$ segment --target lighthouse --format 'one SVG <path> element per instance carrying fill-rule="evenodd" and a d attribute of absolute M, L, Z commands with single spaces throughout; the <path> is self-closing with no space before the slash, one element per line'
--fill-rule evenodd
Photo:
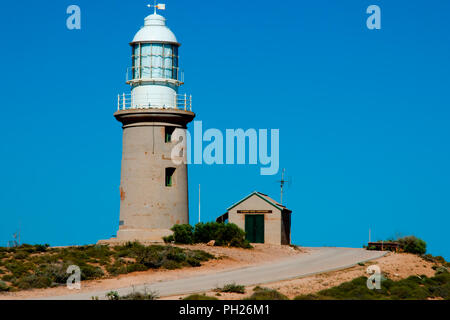
<path fill-rule="evenodd" d="M 179 161 L 186 158 L 186 147 L 173 156 L 172 151 L 175 145 L 186 140 L 187 124 L 193 120 L 195 115 L 192 111 L 192 96 L 178 91 L 184 83 L 184 77 L 179 64 L 179 52 L 180 44 L 172 31 L 167 27 L 165 18 L 157 13 L 155 9 L 165 9 L 165 5 L 159 4 L 154 6 L 154 13 L 145 18 L 144 25 L 136 34 L 131 43 L 131 65 L 128 69 L 126 82 L 130 85 L 130 92 L 118 94 L 117 109 L 113 116 L 122 124 L 123 137 L 120 190 L 120 216 L 117 237 L 110 240 L 121 242 L 125 241 L 162 242 L 163 237 L 171 234 L 170 228 L 175 224 L 185 224 L 189 223 L 187 166 L 185 161 Z"/>

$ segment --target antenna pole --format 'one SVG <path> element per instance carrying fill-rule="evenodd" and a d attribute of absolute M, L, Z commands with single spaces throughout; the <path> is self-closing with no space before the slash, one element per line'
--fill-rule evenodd
<path fill-rule="evenodd" d="M 201 184 L 199 184 L 199 203 L 198 207 L 199 205 L 198 212 L 199 216 L 198 217 L 198 221 L 200 224 L 201 220 Z"/>
<path fill-rule="evenodd" d="M 283 204 L 283 187 L 285 182 L 284 177 L 285 170 L 283 167 L 282 174 L 282 175 L 280 183 L 281 194 L 280 195 L 280 204 Z"/>

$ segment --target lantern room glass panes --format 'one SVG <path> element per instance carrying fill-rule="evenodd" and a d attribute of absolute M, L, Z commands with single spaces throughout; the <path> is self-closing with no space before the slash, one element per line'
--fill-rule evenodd
<path fill-rule="evenodd" d="M 139 65 L 140 64 L 139 59 L 140 54 L 139 51 L 139 45 L 135 45 L 133 48 L 132 57 L 132 62 L 133 78 L 139 78 L 139 68 L 137 68 Z"/>
<path fill-rule="evenodd" d="M 133 45 L 132 66 L 133 79 L 158 78 L 173 79 L 178 80 L 178 49 L 177 45 L 156 43 L 142 43 Z"/>

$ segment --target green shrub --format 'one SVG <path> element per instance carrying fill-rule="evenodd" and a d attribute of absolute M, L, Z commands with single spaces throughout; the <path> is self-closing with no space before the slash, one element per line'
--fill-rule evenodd
<path fill-rule="evenodd" d="M 435 255 L 434 260 L 439 263 L 444 264 L 446 263 L 446 260 L 441 256 L 436 256 Z"/>
<path fill-rule="evenodd" d="M 222 246 L 226 246 L 228 245 L 236 247 L 245 247 L 248 243 L 245 239 L 245 232 L 241 229 L 235 224 L 231 223 L 223 224 L 225 223 L 216 223 L 219 225 L 218 232 L 215 239 L 218 245 Z"/>
<path fill-rule="evenodd" d="M 148 269 L 145 265 L 136 263 L 133 263 L 126 266 L 126 272 L 123 273 L 130 273 L 140 271 L 147 271 Z"/>
<path fill-rule="evenodd" d="M 23 260 L 28 258 L 30 254 L 31 253 L 29 253 L 25 251 L 19 251 L 14 254 L 14 259 L 19 260 Z"/>
<path fill-rule="evenodd" d="M 99 267 L 92 266 L 92 265 L 85 264 L 83 265 L 79 265 L 79 266 L 81 270 L 81 280 L 87 280 L 96 279 L 100 278 L 104 276 L 104 274 L 103 270 Z"/>
<path fill-rule="evenodd" d="M 404 252 L 416 254 L 425 254 L 426 252 L 426 242 L 414 236 L 408 236 L 406 237 L 400 238 L 397 240 L 399 243 L 400 247 Z"/>
<path fill-rule="evenodd" d="M 171 235 L 163 237 L 163 241 L 166 243 L 171 243 L 175 241 L 175 239 L 173 235 Z"/>
<path fill-rule="evenodd" d="M 207 223 L 199 223 L 195 225 L 195 228 L 189 225 L 174 225 L 171 230 L 174 232 L 173 236 L 166 237 L 164 241 L 169 242 L 174 241 L 181 244 L 204 243 L 214 240 L 216 246 L 228 246 L 246 248 L 251 248 L 251 246 L 245 238 L 245 232 L 236 225 L 231 223 L 226 224 L 214 222 L 209 222 Z"/>
<path fill-rule="evenodd" d="M 5 267 L 16 277 L 20 277 L 24 275 L 29 274 L 34 268 L 34 264 L 28 262 L 16 261 L 12 260 L 12 262 L 5 263 Z"/>
<path fill-rule="evenodd" d="M 429 262 L 435 263 L 435 261 L 434 257 L 430 254 L 424 254 L 420 256 L 422 257 L 421 258 L 426 261 Z"/>
<path fill-rule="evenodd" d="M 161 267 L 165 269 L 172 270 L 182 268 L 185 264 L 180 263 L 172 260 L 164 260 Z"/>
<path fill-rule="evenodd" d="M 448 269 L 445 267 L 441 266 L 441 267 L 436 268 L 436 275 L 438 275 L 444 273 L 448 273 Z"/>
<path fill-rule="evenodd" d="M 197 267 L 201 266 L 201 264 L 199 260 L 193 257 L 188 257 L 186 261 L 189 265 L 193 267 Z"/>
<path fill-rule="evenodd" d="M 107 266 L 106 269 L 108 273 L 114 276 L 116 276 L 120 274 L 124 274 L 128 273 L 128 270 L 126 265 L 116 261 L 113 265 Z"/>
<path fill-rule="evenodd" d="M 36 252 L 46 252 L 47 250 L 50 246 L 51 245 L 47 244 L 42 245 L 38 244 L 39 245 L 35 245 L 35 248 Z"/>
<path fill-rule="evenodd" d="M 145 266 L 148 268 L 156 268 L 154 269 L 161 267 L 163 263 L 163 254 L 161 254 L 160 250 L 158 250 L 157 246 L 148 246 L 150 247 L 145 247 L 140 251 L 137 253 L 136 262 Z"/>
<path fill-rule="evenodd" d="M 273 289 L 267 288 L 255 287 L 254 289 L 254 293 L 249 297 L 244 300 L 289 300 L 288 297 Z"/>
<path fill-rule="evenodd" d="M 194 237 L 193 228 L 191 225 L 187 224 L 183 224 L 181 225 L 175 225 L 170 229 L 174 232 L 173 237 L 173 238 L 176 243 L 183 244 L 192 244 L 194 241 Z"/>
<path fill-rule="evenodd" d="M 120 300 L 120 296 L 117 291 L 111 291 L 106 294 L 106 298 L 109 300 Z"/>
<path fill-rule="evenodd" d="M 441 256 L 433 256 L 430 254 L 423 254 L 422 253 L 421 258 L 428 262 L 437 263 L 437 264 L 441 264 L 444 266 L 449 266 L 449 262 L 448 264 L 445 259 Z"/>
<path fill-rule="evenodd" d="M 167 259 L 168 259 L 172 260 L 176 262 L 182 262 L 186 260 L 186 254 L 184 252 L 180 251 L 176 252 L 169 252 L 167 255 Z"/>
<path fill-rule="evenodd" d="M 6 292 L 10 290 L 10 288 L 5 282 L 1 281 L 0 282 L 0 292 Z"/>
<path fill-rule="evenodd" d="M 204 295 L 196 294 L 192 294 L 194 295 L 190 295 L 184 298 L 183 300 L 218 300 L 218 298 Z"/>
<path fill-rule="evenodd" d="M 212 240 L 215 240 L 218 245 L 219 240 L 218 239 L 219 229 L 220 227 L 225 224 L 213 222 L 208 222 L 206 223 L 199 223 L 195 225 L 194 234 L 194 242 L 197 243 L 206 243 Z"/>
<path fill-rule="evenodd" d="M 40 276 L 45 277 L 50 279 L 52 284 L 65 284 L 70 275 L 66 272 L 68 267 L 69 266 L 61 263 L 54 263 L 50 264 L 41 266 L 40 267 L 36 273 Z"/>
<path fill-rule="evenodd" d="M 243 294 L 245 293 L 245 286 L 241 285 L 238 285 L 234 283 L 230 283 L 232 284 L 228 284 L 221 288 L 216 288 L 215 291 L 220 292 L 238 293 Z"/>
<path fill-rule="evenodd" d="M 207 261 L 215 258 L 215 256 L 207 252 L 200 250 L 190 250 L 189 252 L 188 250 L 188 255 L 195 258 L 196 259 L 203 262 L 203 261 Z"/>
<path fill-rule="evenodd" d="M 146 292 L 143 293 L 139 292 L 133 292 L 133 293 L 123 296 L 120 297 L 120 300 L 157 300 L 159 297 L 157 293 L 153 292 L 148 293 Z"/>
<path fill-rule="evenodd" d="M 11 274 L 7 274 L 3 276 L 2 275 L 1 280 L 5 281 L 10 282 L 14 279 L 16 278 Z"/>
<path fill-rule="evenodd" d="M 33 274 L 32 275 L 28 275 L 20 278 L 15 281 L 14 284 L 17 287 L 21 289 L 41 288 L 45 288 L 49 287 L 53 284 L 52 283 L 51 279 L 45 276 Z"/>

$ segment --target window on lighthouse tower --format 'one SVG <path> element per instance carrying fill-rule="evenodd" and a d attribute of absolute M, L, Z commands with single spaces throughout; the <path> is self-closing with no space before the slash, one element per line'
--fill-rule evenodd
<path fill-rule="evenodd" d="M 172 135 L 175 129 L 175 127 L 165 127 L 165 143 L 168 143 L 172 142 Z"/>
<path fill-rule="evenodd" d="M 165 171 L 165 186 L 167 187 L 171 187 L 173 184 L 173 179 L 175 171 L 175 168 L 166 168 Z"/>

